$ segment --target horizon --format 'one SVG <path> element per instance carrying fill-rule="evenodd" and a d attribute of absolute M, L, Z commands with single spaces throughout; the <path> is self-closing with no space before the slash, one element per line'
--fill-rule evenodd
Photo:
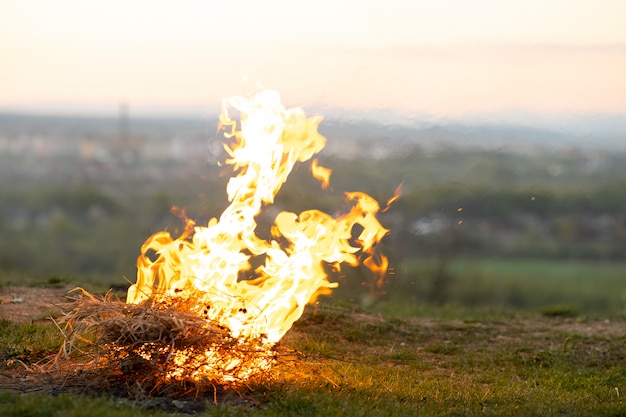
<path fill-rule="evenodd" d="M 476 146 L 487 147 L 509 146 L 520 147 L 538 144 L 560 147 L 564 145 L 575 145 L 596 147 L 619 150 L 626 149 L 626 113 L 546 113 L 542 114 L 519 111 L 480 114 L 471 116 L 441 117 L 425 114 L 408 114 L 388 109 L 370 110 L 323 107 L 323 109 L 303 109 L 308 116 L 322 116 L 322 125 L 334 130 L 338 128 L 355 140 L 359 135 L 382 134 L 382 129 L 389 129 L 390 138 L 399 133 L 404 137 L 411 132 L 418 138 L 429 141 L 438 136 L 445 143 L 457 146 L 467 139 Z M 33 128 L 46 129 L 41 124 L 42 120 L 48 120 L 56 126 L 71 126 L 76 123 L 95 123 L 99 126 L 104 123 L 116 128 L 121 117 L 125 118 L 132 128 L 140 132 L 148 127 L 164 124 L 169 132 L 173 128 L 182 131 L 195 130 L 200 124 L 205 128 L 218 122 L 220 108 L 189 111 L 187 107 L 174 112 L 164 107 L 159 108 L 160 112 L 136 112 L 126 103 L 117 107 L 117 112 L 87 111 L 83 108 L 64 108 L 64 112 L 36 111 L 17 111 L 0 107 L 0 121 L 4 120 L 9 129 Z M 433 137 L 426 140 L 425 133 Z"/>
<path fill-rule="evenodd" d="M 606 122 L 610 125 L 619 125 L 619 129 L 626 129 L 626 112 L 600 112 L 596 111 L 580 112 L 553 111 L 549 112 L 532 112 L 525 109 L 506 109 L 479 113 L 443 116 L 429 113 L 410 112 L 389 108 L 360 108 L 338 107 L 326 105 L 314 104 L 303 109 L 308 116 L 320 116 L 329 120 L 341 120 L 345 122 L 371 122 L 389 125 L 443 125 L 447 124 L 486 125 L 503 125 L 510 126 L 563 128 L 580 120 L 593 121 L 596 127 Z M 115 105 L 106 105 L 62 104 L 54 103 L 24 106 L 0 106 L 0 116 L 30 117 L 115 119 L 119 118 L 123 108 L 127 119 L 161 119 L 165 120 L 180 119 L 184 120 L 217 119 L 221 111 L 219 103 L 209 107 L 191 106 L 146 106 L 135 108 L 132 103 L 125 102 Z"/>

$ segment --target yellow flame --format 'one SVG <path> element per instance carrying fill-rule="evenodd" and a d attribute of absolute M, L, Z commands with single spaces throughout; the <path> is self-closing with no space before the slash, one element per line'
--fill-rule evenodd
<path fill-rule="evenodd" d="M 353 208 L 346 214 L 336 218 L 317 210 L 309 210 L 301 213 L 281 212 L 276 216 L 269 241 L 257 237 L 255 217 L 265 204 L 272 204 L 275 196 L 296 163 L 307 161 L 324 147 L 326 140 L 318 131 L 319 117 L 308 118 L 301 109 L 284 109 L 277 91 L 264 91 L 250 98 L 236 97 L 224 100 L 220 123 L 232 144 L 224 145 L 229 157 L 225 162 L 232 166 L 237 175 L 231 178 L 227 185 L 229 205 L 219 218 L 212 218 L 206 226 L 198 226 L 181 211 L 176 210 L 188 225 L 184 233 L 175 239 L 166 231 L 155 233 L 143 245 L 137 263 L 137 282 L 128 289 L 127 303 L 136 303 L 160 297 L 184 297 L 192 294 L 198 301 L 192 312 L 228 329 L 237 338 L 262 340 L 268 350 L 285 334 L 302 314 L 306 304 L 313 301 L 319 294 L 329 294 L 338 284 L 329 282 L 324 266 L 329 264 L 337 271 L 342 263 L 358 265 L 360 257 L 366 258 L 364 264 L 382 278 L 387 268 L 387 259 L 374 253 L 375 245 L 389 232 L 377 221 L 376 214 L 380 208 L 378 202 L 366 194 L 358 192 L 345 193 Z M 264 263 L 252 271 L 250 257 L 264 258 Z M 324 174 L 313 174 L 330 177 L 330 170 L 318 166 Z M 207 350 L 205 361 L 211 361 L 215 352 Z M 353 239 L 354 225 L 359 225 L 359 236 Z M 265 357 L 256 366 L 263 367 L 268 361 Z M 239 122 L 231 117 L 230 113 L 240 114 Z M 157 254 L 152 260 L 149 254 Z"/>
<path fill-rule="evenodd" d="M 313 177 L 321 182 L 322 189 L 326 190 L 329 186 L 331 173 L 332 173 L 332 169 L 327 168 L 319 165 L 317 159 L 313 159 L 311 165 L 311 172 Z"/>

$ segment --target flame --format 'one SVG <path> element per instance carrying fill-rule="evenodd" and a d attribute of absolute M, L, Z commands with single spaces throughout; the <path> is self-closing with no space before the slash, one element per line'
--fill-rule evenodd
<path fill-rule="evenodd" d="M 333 170 L 319 165 L 317 159 L 313 159 L 311 165 L 311 172 L 313 177 L 321 182 L 322 186 L 322 189 L 326 190 L 329 186 L 330 182 L 330 177 Z"/>
<path fill-rule="evenodd" d="M 258 341 L 256 347 L 268 353 L 302 314 L 307 303 L 314 302 L 319 295 L 330 293 L 338 284 L 328 281 L 325 264 L 338 271 L 342 263 L 357 266 L 361 259 L 381 280 L 387 269 L 387 259 L 375 252 L 376 244 L 389 232 L 377 221 L 376 214 L 380 209 L 378 202 L 366 194 L 358 192 L 346 193 L 347 201 L 353 205 L 347 213 L 336 218 L 317 210 L 309 210 L 301 213 L 281 212 L 276 216 L 269 241 L 257 237 L 255 217 L 265 205 L 272 204 L 275 196 L 296 163 L 307 161 L 325 146 L 326 138 L 317 131 L 321 117 L 306 117 L 302 109 L 284 109 L 277 91 L 264 91 L 250 98 L 236 97 L 223 100 L 220 122 L 230 143 L 223 145 L 229 157 L 224 163 L 231 165 L 236 175 L 229 179 L 226 191 L 230 203 L 219 218 L 212 218 L 206 226 L 198 226 L 179 209 L 175 210 L 186 223 L 185 233 L 175 239 L 166 231 L 154 233 L 143 245 L 137 263 L 137 282 L 128 289 L 127 303 L 141 303 L 146 300 L 163 300 L 186 297 L 194 300 L 191 312 L 229 330 L 233 337 L 247 341 Z M 176 353 L 175 361 L 182 364 L 190 360 L 199 361 L 200 365 L 194 368 L 198 376 L 223 358 L 216 358 L 217 352 L 208 345 L 204 358 L 189 358 L 183 350 Z M 244 378 L 258 369 L 266 369 L 272 363 L 268 355 L 261 355 L 251 368 L 240 371 L 237 377 Z M 328 185 L 330 170 L 319 166 L 313 161 L 312 174 Z M 265 261 L 252 271 L 252 257 Z M 238 362 L 234 360 L 224 368 L 234 367 Z M 239 113 L 239 122 L 230 116 Z"/>
<path fill-rule="evenodd" d="M 401 182 L 396 189 L 393 196 L 388 200 L 385 207 L 382 211 L 384 212 L 388 210 L 392 203 L 396 201 L 401 197 L 402 189 L 404 182 Z"/>

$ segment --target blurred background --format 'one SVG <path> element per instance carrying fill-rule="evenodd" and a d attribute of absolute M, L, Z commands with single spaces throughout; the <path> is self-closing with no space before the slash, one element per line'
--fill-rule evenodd
<path fill-rule="evenodd" d="M 307 114 L 324 116 L 319 130 L 329 139 L 319 163 L 332 169 L 331 190 L 322 191 L 305 166 L 297 167 L 277 197 L 276 206 L 283 210 L 319 209 L 333 214 L 343 209 L 343 191 L 365 191 L 384 204 L 402 183 L 402 196 L 379 218 L 391 232 L 382 246 L 393 270 L 383 291 L 373 289 L 367 271 L 349 268 L 333 278 L 341 283 L 333 299 L 375 309 L 409 315 L 451 307 L 534 310 L 550 314 L 626 314 L 626 76 L 626 32 L 623 28 L 626 4 L 620 0 L 520 1 L 337 1 L 295 2 L 279 1 L 181 2 L 0 0 L 0 284 L 84 282 L 96 288 L 124 287 L 135 278 L 135 262 L 144 239 L 163 228 L 176 233 L 184 224 L 170 210 L 175 205 L 203 224 L 227 207 L 225 188 L 229 173 L 217 165 L 221 155 L 217 123 L 222 98 L 267 88 L 279 90 L 287 107 L 301 106 Z"/>

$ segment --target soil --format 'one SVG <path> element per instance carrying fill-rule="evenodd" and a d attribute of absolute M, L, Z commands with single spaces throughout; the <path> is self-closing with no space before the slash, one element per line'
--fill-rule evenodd
<path fill-rule="evenodd" d="M 62 314 L 63 306 L 71 302 L 73 298 L 69 292 L 74 288 L 71 286 L 65 286 L 58 288 L 44 287 L 8 286 L 6 287 L 0 287 L 0 320 L 4 319 L 16 322 L 27 322 L 46 321 L 52 318 L 58 317 Z"/>

